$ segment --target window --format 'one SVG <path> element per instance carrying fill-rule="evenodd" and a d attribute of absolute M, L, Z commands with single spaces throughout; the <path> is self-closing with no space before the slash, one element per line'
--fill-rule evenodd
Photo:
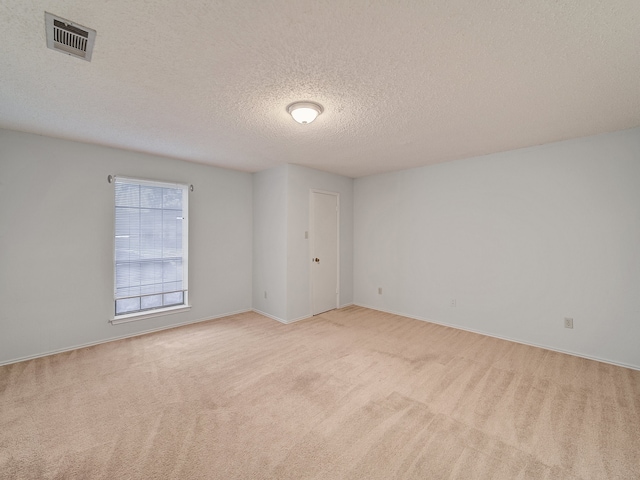
<path fill-rule="evenodd" d="M 188 193 L 187 186 L 117 177 L 115 183 L 115 272 L 114 293 L 115 313 L 114 320 L 164 311 L 188 305 Z"/>

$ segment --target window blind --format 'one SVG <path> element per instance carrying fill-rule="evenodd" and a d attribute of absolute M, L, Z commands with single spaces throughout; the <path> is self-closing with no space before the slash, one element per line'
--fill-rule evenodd
<path fill-rule="evenodd" d="M 122 178 L 117 177 L 115 183 L 115 315 L 125 315 L 187 304 L 188 287 L 187 259 L 188 237 L 188 196 L 187 187 L 181 185 Z"/>

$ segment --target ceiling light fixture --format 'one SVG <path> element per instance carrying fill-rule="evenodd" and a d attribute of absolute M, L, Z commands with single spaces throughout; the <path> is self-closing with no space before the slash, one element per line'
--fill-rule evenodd
<path fill-rule="evenodd" d="M 321 105 L 314 102 L 294 102 L 287 107 L 287 111 L 294 119 L 296 121 L 301 124 L 307 124 L 313 122 L 316 118 L 319 115 L 323 112 L 323 108 Z"/>

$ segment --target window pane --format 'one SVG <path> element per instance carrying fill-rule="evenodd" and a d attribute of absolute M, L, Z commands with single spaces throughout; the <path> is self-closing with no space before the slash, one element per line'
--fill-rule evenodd
<path fill-rule="evenodd" d="M 182 199 L 183 191 L 182 189 L 168 188 L 164 188 L 163 191 L 164 195 L 163 200 L 163 207 L 165 208 L 176 209 L 182 212 Z"/>
<path fill-rule="evenodd" d="M 154 293 L 160 293 L 163 291 L 162 284 L 162 262 L 154 261 L 152 262 L 146 262 L 142 264 L 141 275 L 141 290 L 143 294 Z"/>
<path fill-rule="evenodd" d="M 163 239 L 159 232 L 162 232 L 162 210 L 140 209 L 140 258 L 147 259 L 157 259 L 162 257 L 163 253 Z"/>
<path fill-rule="evenodd" d="M 163 236 L 164 258 L 168 258 L 181 256 L 181 242 L 177 239 L 182 237 L 182 212 L 177 210 L 163 210 Z"/>
<path fill-rule="evenodd" d="M 129 179 L 116 180 L 115 200 L 115 282 L 116 314 L 128 313 L 170 305 L 184 304 L 183 289 L 186 285 L 186 265 L 182 260 L 186 245 L 183 241 L 186 212 L 182 210 L 183 204 L 186 208 L 186 189 L 143 181 L 139 184 Z"/>
<path fill-rule="evenodd" d="M 172 293 L 163 295 L 164 299 L 164 306 L 178 305 L 184 303 L 183 297 L 183 293 L 181 292 L 175 292 L 177 293 Z"/>
<path fill-rule="evenodd" d="M 144 207 L 160 209 L 163 207 L 163 187 L 145 186 L 140 186 L 140 206 Z"/>
<path fill-rule="evenodd" d="M 177 271 L 179 267 L 181 270 L 181 261 L 172 260 L 163 262 L 163 276 L 162 281 L 166 283 L 169 282 L 174 282 L 181 279 L 178 278 L 178 273 Z"/>
<path fill-rule="evenodd" d="M 123 207 L 117 207 L 116 210 L 115 238 L 116 244 L 116 260 L 135 260 L 139 258 L 139 209 Z"/>
<path fill-rule="evenodd" d="M 155 295 L 149 296 L 141 297 L 141 307 L 143 310 L 146 309 L 157 308 L 162 306 L 162 295 Z"/>
<path fill-rule="evenodd" d="M 116 314 L 122 314 L 134 312 L 140 310 L 140 298 L 132 298 L 126 299 L 116 300 Z"/>
<path fill-rule="evenodd" d="M 116 196 L 116 207 L 121 206 L 140 207 L 140 189 L 139 185 L 137 185 L 126 183 L 121 183 L 116 180 L 115 188 Z"/>

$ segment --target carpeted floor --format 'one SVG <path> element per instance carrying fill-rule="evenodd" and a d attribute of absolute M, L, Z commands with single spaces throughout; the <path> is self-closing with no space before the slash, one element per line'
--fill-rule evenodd
<path fill-rule="evenodd" d="M 253 312 L 0 367 L 0 479 L 503 479 L 640 479 L 640 372 L 357 307 L 350 307 L 285 326 Z"/>

